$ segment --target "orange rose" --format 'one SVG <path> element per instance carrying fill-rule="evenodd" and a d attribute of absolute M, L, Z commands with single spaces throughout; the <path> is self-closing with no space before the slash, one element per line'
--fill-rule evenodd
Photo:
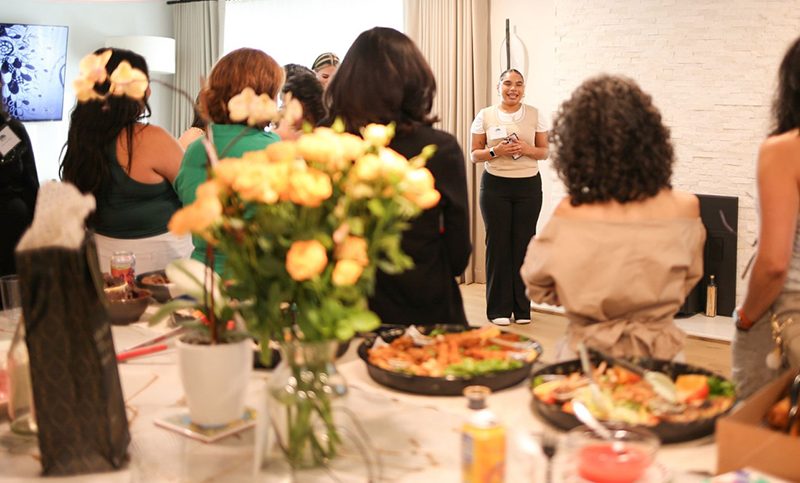
<path fill-rule="evenodd" d="M 291 161 L 297 158 L 298 150 L 295 142 L 280 142 L 271 144 L 266 148 L 265 152 L 271 162 L 282 162 Z"/>
<path fill-rule="evenodd" d="M 405 178 L 406 189 L 402 195 L 423 209 L 428 209 L 438 204 L 441 195 L 434 187 L 434 178 L 430 171 L 426 168 L 418 168 L 408 172 Z"/>
<path fill-rule="evenodd" d="M 287 271 L 292 278 L 297 281 L 302 281 L 307 280 L 321 273 L 325 268 L 328 262 L 327 253 L 323 245 L 318 240 L 309 240 L 307 241 L 297 241 L 293 243 L 288 252 L 286 258 L 286 267 Z"/>
<path fill-rule="evenodd" d="M 212 179 L 201 184 L 196 190 L 196 199 L 205 198 L 217 198 L 221 194 L 225 192 L 225 188 L 217 179 Z"/>
<path fill-rule="evenodd" d="M 279 193 L 271 186 L 271 171 L 268 164 L 243 163 L 241 168 L 231 187 L 240 195 L 243 200 L 253 201 L 257 201 L 269 204 L 275 203 L 279 198 Z"/>
<path fill-rule="evenodd" d="M 265 164 L 270 161 L 267 154 L 265 150 L 259 150 L 255 151 L 249 151 L 244 153 L 241 158 L 241 161 L 248 163 Z"/>
<path fill-rule="evenodd" d="M 362 129 L 362 136 L 364 140 L 376 147 L 383 147 L 389 144 L 395 133 L 395 128 L 393 124 L 386 126 L 372 123 Z"/>
<path fill-rule="evenodd" d="M 222 205 L 218 198 L 214 197 L 198 198 L 194 203 L 177 211 L 172 217 L 168 225 L 168 229 L 173 233 L 177 235 L 182 235 L 189 233 L 201 234 L 212 225 L 219 217 L 222 213 Z"/>
<path fill-rule="evenodd" d="M 375 180 L 381 172 L 382 165 L 379 157 L 374 154 L 367 154 L 357 159 L 351 172 L 355 179 L 361 181 Z"/>
<path fill-rule="evenodd" d="M 326 164 L 338 164 L 341 159 L 341 148 L 333 131 L 326 128 L 318 128 L 312 133 L 303 135 L 297 141 L 296 146 L 300 156 L 308 161 Z"/>
<path fill-rule="evenodd" d="M 322 201 L 328 199 L 332 194 L 332 186 L 330 177 L 325 173 L 309 167 L 306 171 L 296 171 L 291 174 L 289 182 L 290 186 L 289 196 L 292 202 L 311 207 L 317 207 L 321 205 Z"/>
<path fill-rule="evenodd" d="M 343 158 L 348 161 L 351 161 L 358 158 L 364 154 L 366 146 L 364 140 L 357 136 L 349 133 L 343 133 L 338 136 Z"/>
<path fill-rule="evenodd" d="M 355 261 L 346 259 L 337 261 L 332 274 L 332 282 L 334 286 L 347 286 L 354 285 L 360 277 L 363 271 L 362 265 Z"/>
<path fill-rule="evenodd" d="M 226 187 L 230 187 L 236 179 L 243 164 L 242 160 L 231 158 L 226 158 L 221 160 L 214 168 L 214 172 L 216 179 Z"/>
<path fill-rule="evenodd" d="M 369 259 L 367 253 L 367 242 L 365 238 L 354 236 L 348 236 L 342 244 L 337 247 L 336 252 L 336 258 L 342 260 L 352 260 L 363 266 L 369 265 Z"/>
<path fill-rule="evenodd" d="M 379 156 L 382 166 L 382 172 L 393 174 L 401 178 L 405 177 L 411 168 L 406 158 L 390 148 L 380 149 Z"/>

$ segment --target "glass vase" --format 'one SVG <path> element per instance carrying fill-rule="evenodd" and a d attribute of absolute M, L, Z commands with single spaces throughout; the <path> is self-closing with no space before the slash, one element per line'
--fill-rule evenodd
<path fill-rule="evenodd" d="M 300 469 L 325 466 L 335 457 L 342 440 L 335 418 L 335 409 L 342 401 L 347 392 L 346 382 L 335 366 L 335 356 L 338 345 L 336 340 L 317 342 L 295 341 L 281 343 L 281 362 L 267 384 L 268 410 L 277 441 L 289 465 L 294 469 Z"/>
<path fill-rule="evenodd" d="M 8 409 L 12 431 L 19 434 L 28 435 L 38 434 L 33 401 L 29 354 L 26 343 L 24 319 L 20 318 L 9 349 L 7 362 L 9 398 Z"/>

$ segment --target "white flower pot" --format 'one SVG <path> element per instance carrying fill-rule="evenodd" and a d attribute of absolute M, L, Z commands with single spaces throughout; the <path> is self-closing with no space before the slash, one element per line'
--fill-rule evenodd
<path fill-rule="evenodd" d="M 192 422 L 200 427 L 217 427 L 226 425 L 242 417 L 247 387 L 253 367 L 253 352 L 252 343 L 248 338 L 241 342 L 211 345 L 189 344 L 181 341 L 177 342 L 179 370 Z"/>

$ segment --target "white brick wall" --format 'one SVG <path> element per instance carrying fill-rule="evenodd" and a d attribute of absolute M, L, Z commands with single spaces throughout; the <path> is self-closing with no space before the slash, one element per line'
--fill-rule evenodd
<path fill-rule="evenodd" d="M 739 220 L 737 301 L 741 301 L 747 287 L 740 275 L 753 251 L 751 244 L 758 232 L 755 196 L 755 162 L 759 145 L 769 130 L 770 108 L 779 63 L 789 43 L 800 34 L 800 0 L 557 0 L 555 12 L 555 59 L 553 94 L 556 99 L 566 99 L 574 88 L 589 76 L 603 72 L 628 75 L 652 95 L 671 131 L 676 153 L 673 186 L 690 192 L 739 196 Z M 563 198 L 565 192 L 562 184 L 557 180 L 551 193 L 553 200 Z"/>

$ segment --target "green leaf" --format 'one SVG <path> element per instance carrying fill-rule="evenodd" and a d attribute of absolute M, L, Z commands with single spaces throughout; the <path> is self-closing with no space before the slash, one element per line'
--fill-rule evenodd
<path fill-rule="evenodd" d="M 355 333 L 354 329 L 351 324 L 349 324 L 347 320 L 342 320 L 337 324 L 335 333 L 336 337 L 340 340 L 345 341 L 349 340 L 354 337 Z"/>
<path fill-rule="evenodd" d="M 381 322 L 379 317 L 374 312 L 368 311 L 359 311 L 349 316 L 347 320 L 355 332 L 369 332 L 379 327 Z"/>
<path fill-rule="evenodd" d="M 374 217 L 383 218 L 385 215 L 385 209 L 381 200 L 376 198 L 373 198 L 367 202 L 367 207 Z"/>

